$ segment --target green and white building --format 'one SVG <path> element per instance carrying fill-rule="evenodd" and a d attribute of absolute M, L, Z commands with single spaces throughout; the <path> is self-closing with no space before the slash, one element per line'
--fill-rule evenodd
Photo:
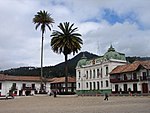
<path fill-rule="evenodd" d="M 116 67 L 120 65 L 125 65 L 127 62 L 125 56 L 125 54 L 115 51 L 115 50 L 111 45 L 107 52 L 102 56 L 100 56 L 94 59 L 87 59 L 85 55 L 83 53 L 83 57 L 78 61 L 76 68 L 76 89 L 78 94 L 98 94 L 111 93 L 112 90 L 110 81 L 110 77 L 109 73 Z"/>

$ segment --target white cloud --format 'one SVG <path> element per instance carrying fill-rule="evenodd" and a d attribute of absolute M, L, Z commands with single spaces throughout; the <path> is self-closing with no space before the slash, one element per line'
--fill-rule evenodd
<path fill-rule="evenodd" d="M 41 36 L 40 29 L 35 30 L 35 26 L 32 22 L 32 19 L 36 13 L 40 10 L 47 10 L 55 20 L 55 22 L 53 25 L 53 29 L 58 29 L 57 25 L 61 22 L 69 21 L 71 23 L 75 23 L 75 27 L 79 27 L 79 32 L 82 33 L 84 44 L 81 51 L 87 51 L 98 54 L 104 54 L 107 50 L 111 43 L 115 47 L 117 51 L 125 53 L 127 55 L 136 56 L 150 56 L 150 46 L 148 43 L 150 40 L 149 38 L 150 34 L 150 16 L 149 12 L 150 8 L 150 1 L 146 0 L 132 0 L 128 1 L 116 0 L 93 0 L 88 0 L 84 1 L 78 0 L 42 0 L 37 1 L 35 0 L 6 0 L 4 1 L 0 1 L 0 11 L 1 15 L 0 22 L 1 20 L 0 35 L 0 55 L 1 53 L 0 62 L 1 60 L 0 68 L 3 69 L 14 67 L 25 66 L 40 66 L 40 54 Z M 52 31 L 50 33 L 47 29 L 45 36 L 44 45 L 44 65 L 54 65 L 63 61 L 65 56 L 54 53 L 51 49 L 50 44 L 50 35 Z M 126 18 L 122 23 L 117 22 L 112 24 L 103 18 L 104 9 L 109 9 L 115 12 L 118 16 L 122 17 L 129 14 L 129 13 L 133 13 L 135 17 L 130 23 Z M 69 55 L 69 59 L 74 56 Z"/>

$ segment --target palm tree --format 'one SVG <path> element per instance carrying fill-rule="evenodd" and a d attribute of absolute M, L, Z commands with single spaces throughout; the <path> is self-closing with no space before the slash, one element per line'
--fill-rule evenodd
<path fill-rule="evenodd" d="M 36 24 L 35 29 L 37 30 L 39 26 L 42 32 L 42 36 L 41 47 L 41 85 L 42 85 L 43 71 L 43 46 L 44 34 L 46 30 L 46 27 L 48 27 L 48 28 L 51 32 L 51 27 L 53 22 L 54 24 L 54 19 L 50 17 L 52 16 L 48 13 L 48 12 L 44 10 L 42 12 L 41 10 L 38 12 L 37 13 L 34 17 L 33 19 L 33 23 Z"/>
<path fill-rule="evenodd" d="M 54 30 L 51 36 L 52 36 L 51 42 L 52 50 L 55 52 L 60 54 L 63 53 L 65 57 L 65 91 L 68 92 L 68 86 L 67 88 L 68 78 L 68 66 L 67 68 L 68 54 L 74 53 L 73 54 L 73 55 L 78 52 L 81 48 L 81 44 L 83 44 L 83 42 L 81 38 L 80 39 L 81 35 L 82 34 L 76 33 L 76 32 L 78 28 L 73 28 L 74 24 L 71 24 L 70 26 L 69 22 L 63 22 L 65 23 L 60 23 L 58 26 L 61 31 L 61 32 Z"/>

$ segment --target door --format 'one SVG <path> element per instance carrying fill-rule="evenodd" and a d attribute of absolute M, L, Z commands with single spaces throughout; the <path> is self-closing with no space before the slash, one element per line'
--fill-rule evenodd
<path fill-rule="evenodd" d="M 124 84 L 124 93 L 127 93 L 127 84 Z"/>
<path fill-rule="evenodd" d="M 142 92 L 144 93 L 148 93 L 148 84 L 147 83 L 143 83 L 142 86 Z"/>
<path fill-rule="evenodd" d="M 136 93 L 137 91 L 137 84 L 133 84 L 133 93 Z"/>
<path fill-rule="evenodd" d="M 116 84 L 115 87 L 115 93 L 118 93 L 118 84 Z"/>

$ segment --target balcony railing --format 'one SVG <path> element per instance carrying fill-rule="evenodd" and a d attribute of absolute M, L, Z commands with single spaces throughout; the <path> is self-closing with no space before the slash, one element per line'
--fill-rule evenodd
<path fill-rule="evenodd" d="M 114 79 L 110 79 L 111 84 L 112 83 L 116 83 L 127 82 L 138 82 L 140 80 L 138 79 L 130 79 L 124 80 Z"/>
<path fill-rule="evenodd" d="M 36 90 L 36 88 L 35 87 L 31 88 L 33 87 L 23 87 L 20 89 L 25 90 Z"/>

